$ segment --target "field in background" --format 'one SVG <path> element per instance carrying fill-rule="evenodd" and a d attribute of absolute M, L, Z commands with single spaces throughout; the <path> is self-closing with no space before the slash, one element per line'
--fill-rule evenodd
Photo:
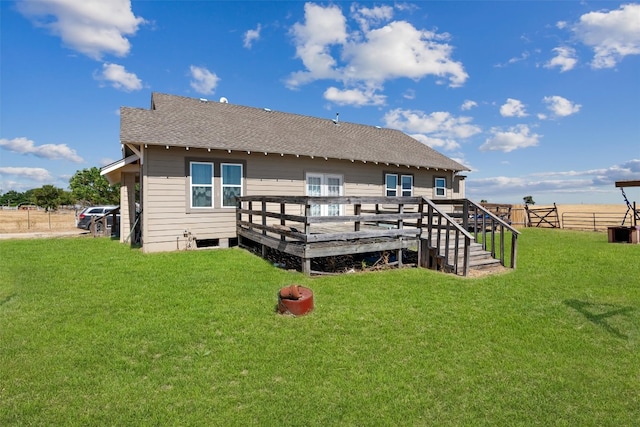
<path fill-rule="evenodd" d="M 48 213 L 43 210 L 16 210 L 0 209 L 0 233 L 19 233 L 53 231 L 70 231 L 76 229 L 76 213 L 71 210 L 64 210 Z M 563 213 L 570 213 L 601 214 L 609 217 L 614 216 L 622 221 L 627 208 L 624 204 L 591 204 L 557 205 L 561 222 Z M 526 214 L 523 205 L 513 205 L 512 212 L 512 224 L 517 227 L 524 227 L 526 223 Z M 533 205 L 532 208 L 537 209 L 550 207 L 554 205 Z"/>
<path fill-rule="evenodd" d="M 76 215 L 74 210 L 62 210 L 48 213 L 43 210 L 9 210 L 11 209 L 0 209 L 0 233 L 22 233 L 52 231 L 70 231 L 76 229 Z"/>

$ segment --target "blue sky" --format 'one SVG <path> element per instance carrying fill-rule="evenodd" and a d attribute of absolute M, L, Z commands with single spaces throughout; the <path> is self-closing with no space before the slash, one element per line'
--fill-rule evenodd
<path fill-rule="evenodd" d="M 616 180 L 640 178 L 640 3 L 607 1 L 428 1 L 404 2 L 198 1 L 50 0 L 46 1 L 0 1 L 0 192 L 25 190 L 50 184 L 67 189 L 69 178 L 79 169 L 105 165 L 120 158 L 118 107 L 124 106 L 149 108 L 151 91 L 215 100 L 225 97 L 232 103 L 327 118 L 340 114 L 340 120 L 399 129 L 469 167 L 466 196 L 477 201 L 521 203 L 524 196 L 532 195 L 536 203 L 622 203 L 621 191 L 613 186 Z M 629 199 L 640 201 L 640 188 L 627 188 Z"/>

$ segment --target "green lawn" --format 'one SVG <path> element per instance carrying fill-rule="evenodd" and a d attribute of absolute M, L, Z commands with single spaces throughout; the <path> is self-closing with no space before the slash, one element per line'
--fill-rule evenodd
<path fill-rule="evenodd" d="M 147 254 L 107 239 L 78 238 L 0 241 L 0 426 L 29 425 L 88 425 L 345 426 L 477 426 L 633 426 L 640 420 L 640 245 L 608 244 L 606 234 L 525 228 L 519 239 L 517 271 L 472 280 L 421 269 L 409 269 L 313 278 L 275 268 L 267 262 L 241 249 Z M 315 311 L 299 319 L 274 313 L 279 288 L 296 282 L 314 290 Z"/>

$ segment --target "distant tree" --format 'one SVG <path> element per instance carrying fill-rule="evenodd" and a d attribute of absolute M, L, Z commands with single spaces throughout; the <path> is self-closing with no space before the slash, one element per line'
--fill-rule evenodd
<path fill-rule="evenodd" d="M 36 189 L 30 189 L 24 192 L 24 204 L 36 204 L 35 197 L 35 193 Z"/>
<path fill-rule="evenodd" d="M 487 200 L 485 199 L 483 199 L 479 202 L 482 204 L 487 203 Z"/>
<path fill-rule="evenodd" d="M 96 167 L 89 168 L 77 171 L 72 177 L 69 182 L 73 197 L 82 205 L 115 205 L 119 204 L 119 193 L 120 184 L 111 186 L 104 176 L 100 175 L 100 170 Z"/>
<path fill-rule="evenodd" d="M 28 203 L 29 199 L 24 193 L 20 193 L 14 190 L 11 190 L 0 196 L 0 206 L 17 206 L 21 204 Z"/>
<path fill-rule="evenodd" d="M 76 204 L 76 200 L 71 191 L 62 191 L 62 192 L 59 199 L 60 203 L 60 205 L 66 206 L 70 206 Z"/>
<path fill-rule="evenodd" d="M 524 203 L 528 205 L 535 205 L 535 203 L 532 196 L 528 195 L 530 196 L 525 196 L 523 199 Z"/>
<path fill-rule="evenodd" d="M 42 187 L 34 190 L 33 194 L 34 196 L 36 206 L 43 207 L 48 212 L 52 210 L 56 210 L 60 204 L 60 198 L 64 192 L 62 189 L 55 187 L 51 185 L 45 185 Z"/>

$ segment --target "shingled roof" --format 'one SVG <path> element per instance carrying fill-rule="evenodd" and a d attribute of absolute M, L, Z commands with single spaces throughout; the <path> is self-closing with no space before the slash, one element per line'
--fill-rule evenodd
<path fill-rule="evenodd" d="M 469 169 L 398 130 L 342 122 L 336 123 L 332 120 L 238 105 L 157 93 L 153 93 L 151 110 L 121 107 L 121 123 L 120 138 L 122 143 L 126 143 L 269 153 L 288 155 L 300 155 L 369 162 L 376 162 L 418 167 L 433 168 L 460 171 Z"/>

